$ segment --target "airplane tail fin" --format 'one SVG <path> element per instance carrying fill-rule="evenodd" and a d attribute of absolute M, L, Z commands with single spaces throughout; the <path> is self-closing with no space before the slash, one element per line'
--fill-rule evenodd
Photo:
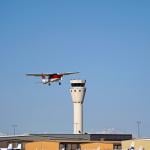
<path fill-rule="evenodd" d="M 13 146 L 11 142 L 10 144 L 9 144 L 7 149 L 13 149 Z"/>
<path fill-rule="evenodd" d="M 18 144 L 16 149 L 19 150 L 21 149 L 21 144 Z"/>
<path fill-rule="evenodd" d="M 134 150 L 134 145 L 135 145 L 133 141 L 130 146 L 129 150 Z"/>

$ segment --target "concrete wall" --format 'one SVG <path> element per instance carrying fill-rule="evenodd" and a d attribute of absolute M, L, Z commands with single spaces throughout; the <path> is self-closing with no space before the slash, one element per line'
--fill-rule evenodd
<path fill-rule="evenodd" d="M 103 143 L 88 143 L 84 144 L 80 144 L 81 148 L 81 150 L 113 150 L 113 144 L 109 144 L 105 143 L 107 144 Z"/>
<path fill-rule="evenodd" d="M 57 142 L 53 142 L 49 141 L 51 142 L 35 142 L 27 143 L 25 146 L 25 150 L 59 150 L 59 143 Z"/>
<path fill-rule="evenodd" d="M 136 140 L 132 140 L 122 141 L 122 150 L 127 150 L 132 146 L 134 146 L 135 150 L 150 150 L 150 139 L 134 139 Z"/>

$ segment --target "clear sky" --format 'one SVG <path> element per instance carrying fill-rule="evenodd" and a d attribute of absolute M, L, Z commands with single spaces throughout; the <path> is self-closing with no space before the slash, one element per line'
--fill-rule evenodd
<path fill-rule="evenodd" d="M 141 121 L 140 130 L 141 137 L 150 137 L 150 76 L 150 4 L 149 0 L 126 0 L 122 1 L 118 0 L 97 0 L 93 1 L 81 0 L 72 1 L 68 0 L 60 0 L 54 1 L 46 0 L 42 1 L 38 0 L 1 0 L 0 3 L 0 100 L 0 132 L 12 135 L 13 131 L 12 125 L 17 123 L 16 134 L 29 133 L 72 133 L 73 112 L 71 98 L 69 91 L 70 85 L 70 79 L 87 79 L 87 91 L 84 104 L 84 131 L 91 133 L 98 133 L 108 129 L 113 129 L 118 132 L 127 133 L 132 133 L 137 137 L 137 120 Z M 49 87 L 38 83 L 39 79 L 25 76 L 26 73 L 37 73 L 70 72 L 78 70 L 81 74 L 65 77 L 60 87 L 57 83 Z"/>

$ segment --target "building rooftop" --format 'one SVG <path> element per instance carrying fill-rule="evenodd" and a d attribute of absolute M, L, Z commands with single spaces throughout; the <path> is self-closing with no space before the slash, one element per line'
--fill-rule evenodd
<path fill-rule="evenodd" d="M 31 134 L 27 135 L 23 135 L 9 136 L 1 136 L 0 138 L 0 142 L 7 141 L 24 141 L 28 142 L 37 141 L 50 141 L 48 140 L 55 141 L 69 141 L 67 142 L 71 141 L 75 142 L 79 141 L 82 142 L 99 141 L 114 141 L 131 140 L 132 138 L 132 134 Z"/>

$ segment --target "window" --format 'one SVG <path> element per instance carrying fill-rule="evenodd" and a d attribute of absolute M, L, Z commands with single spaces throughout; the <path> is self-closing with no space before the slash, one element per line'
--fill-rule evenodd
<path fill-rule="evenodd" d="M 74 87 L 84 87 L 85 85 L 85 83 L 72 83 L 71 86 Z"/>
<path fill-rule="evenodd" d="M 77 143 L 61 143 L 59 147 L 59 150 L 80 150 L 80 145 Z"/>

